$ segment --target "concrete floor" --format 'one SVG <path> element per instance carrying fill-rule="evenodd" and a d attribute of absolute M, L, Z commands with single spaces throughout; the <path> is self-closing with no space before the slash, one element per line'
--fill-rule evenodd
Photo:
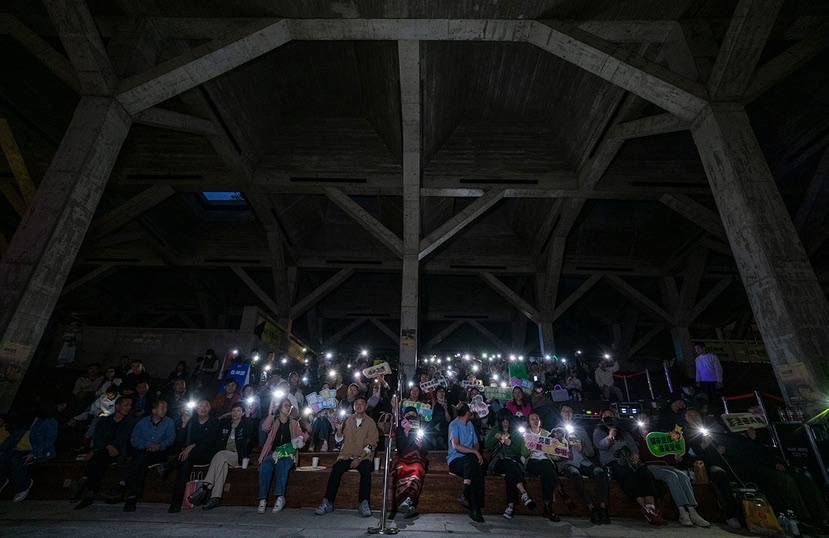
<path fill-rule="evenodd" d="M 311 509 L 290 509 L 277 514 L 258 515 L 253 508 L 222 507 L 210 512 L 199 510 L 193 513 L 167 514 L 165 505 L 151 504 L 139 505 L 138 511 L 129 514 L 122 512 L 122 506 L 97 503 L 83 511 L 72 511 L 72 504 L 66 501 L 28 501 L 23 503 L 0 502 L 0 536 L 13 538 L 69 536 L 79 537 L 182 536 L 237 538 L 252 536 L 340 538 L 366 536 L 366 528 L 377 524 L 376 518 L 359 518 L 354 510 L 338 510 L 324 517 L 314 516 Z M 400 537 L 472 536 L 483 535 L 495 537 L 584 537 L 665 538 L 691 536 L 698 538 L 735 536 L 720 528 L 702 529 L 685 529 L 675 524 L 654 528 L 636 520 L 620 521 L 610 526 L 594 526 L 584 519 L 568 519 L 559 523 L 552 523 L 537 517 L 519 517 L 508 522 L 499 516 L 489 517 L 485 524 L 474 524 L 465 516 L 453 514 L 428 514 L 409 521 L 400 520 Z"/>

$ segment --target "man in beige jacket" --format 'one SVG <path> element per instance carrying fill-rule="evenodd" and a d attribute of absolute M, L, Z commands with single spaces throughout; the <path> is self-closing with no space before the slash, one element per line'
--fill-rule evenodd
<path fill-rule="evenodd" d="M 372 460 L 378 441 L 378 431 L 375 421 L 365 414 L 367 403 L 364 395 L 359 395 L 353 402 L 354 414 L 347 418 L 345 422 L 337 426 L 335 441 L 342 444 L 338 458 L 330 473 L 325 496 L 315 514 L 324 515 L 333 511 L 335 500 L 343 474 L 352 469 L 356 470 L 360 473 L 359 496 L 359 512 L 362 517 L 371 517 L 371 510 L 369 504 L 371 489 Z"/>

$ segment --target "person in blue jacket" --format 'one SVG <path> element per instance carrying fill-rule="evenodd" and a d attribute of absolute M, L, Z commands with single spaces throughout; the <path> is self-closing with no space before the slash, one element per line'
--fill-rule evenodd
<path fill-rule="evenodd" d="M 131 437 L 131 444 L 134 450 L 133 458 L 126 481 L 127 498 L 123 509 L 126 513 L 135 511 L 137 501 L 143 493 L 146 472 L 149 466 L 161 464 L 166 465 L 170 455 L 170 450 L 176 439 L 175 425 L 172 419 L 166 416 L 167 412 L 167 403 L 163 400 L 158 400 L 153 403 L 151 414 L 140 420 L 133 429 Z"/>
<path fill-rule="evenodd" d="M 41 404 L 36 417 L 29 426 L 15 426 L 13 421 L 5 423 L 9 435 L 0 446 L 0 492 L 11 482 L 14 489 L 14 502 L 21 502 L 26 498 L 33 484 L 27 473 L 27 467 L 32 464 L 52 460 L 55 456 L 55 444 L 57 436 L 58 424 L 54 417 L 55 411 L 54 406 L 47 403 Z"/>

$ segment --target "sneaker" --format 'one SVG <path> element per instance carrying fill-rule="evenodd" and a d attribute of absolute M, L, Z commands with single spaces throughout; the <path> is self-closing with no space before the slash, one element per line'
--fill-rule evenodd
<path fill-rule="evenodd" d="M 28 495 L 33 484 L 33 480 L 30 479 L 30 481 L 26 489 L 14 495 L 13 502 L 21 502 L 26 499 Z"/>
<path fill-rule="evenodd" d="M 689 507 L 688 510 L 690 521 L 696 526 L 704 528 L 709 528 L 712 524 L 700 516 L 694 507 Z"/>
<path fill-rule="evenodd" d="M 544 502 L 543 516 L 554 522 L 560 522 L 560 516 L 552 510 L 552 504 L 549 502 Z M 591 518 L 592 520 L 592 515 Z"/>
<path fill-rule="evenodd" d="M 260 514 L 264 514 L 266 510 L 266 503 L 267 503 L 266 499 L 261 499 L 263 500 L 260 500 L 257 508 L 257 512 Z"/>
<path fill-rule="evenodd" d="M 85 497 L 79 502 L 75 505 L 74 510 L 80 510 L 84 509 L 93 504 L 95 498 L 91 497 Z"/>
<path fill-rule="evenodd" d="M 655 506 L 649 505 L 647 506 L 641 506 L 641 511 L 643 515 L 649 524 L 656 526 L 662 525 L 666 523 L 663 518 L 659 510 Z"/>
<path fill-rule="evenodd" d="M 324 498 L 321 503 L 319 507 L 314 511 L 315 515 L 325 515 L 329 513 L 333 512 L 334 508 L 328 500 Z"/>
<path fill-rule="evenodd" d="M 202 508 L 204 510 L 211 510 L 220 506 L 221 504 L 221 499 L 218 497 L 211 497 L 207 502 Z"/>
<path fill-rule="evenodd" d="M 465 494 L 462 493 L 458 498 L 458 500 L 461 505 L 468 510 L 469 508 L 470 510 L 470 503 L 468 499 Z"/>
<path fill-rule="evenodd" d="M 371 511 L 368 500 L 363 500 L 360 504 L 358 508 L 359 513 L 363 517 L 371 517 Z"/>
<path fill-rule="evenodd" d="M 521 500 L 522 504 L 530 510 L 535 510 L 536 506 L 536 504 L 529 495 L 526 492 L 521 495 Z"/>
<path fill-rule="evenodd" d="M 608 509 L 606 507 L 604 508 L 599 508 L 600 524 L 611 524 L 611 520 L 610 518 Z"/>
<path fill-rule="evenodd" d="M 272 510 L 273 513 L 277 513 L 283 510 L 286 501 L 284 496 L 278 496 L 275 502 L 275 504 Z"/>
<path fill-rule="evenodd" d="M 502 514 L 504 518 L 510 520 L 513 518 L 514 514 L 514 504 L 510 503 L 508 503 L 505 510 L 503 514 Z"/>
<path fill-rule="evenodd" d="M 678 518 L 680 525 L 687 527 L 693 527 L 694 525 L 690 517 L 688 512 L 685 508 L 680 506 L 678 510 L 679 517 Z"/>
<path fill-rule="evenodd" d="M 125 503 L 123 509 L 124 512 L 135 512 L 136 510 L 136 499 L 134 498 L 128 498 Z"/>
<path fill-rule="evenodd" d="M 171 514 L 175 513 L 179 513 L 181 510 L 181 506 L 179 505 L 169 505 L 167 512 Z"/>
<path fill-rule="evenodd" d="M 476 510 L 471 510 L 469 513 L 469 517 L 475 522 L 480 523 L 484 523 L 485 521 L 481 513 L 480 509 L 474 509 Z"/>

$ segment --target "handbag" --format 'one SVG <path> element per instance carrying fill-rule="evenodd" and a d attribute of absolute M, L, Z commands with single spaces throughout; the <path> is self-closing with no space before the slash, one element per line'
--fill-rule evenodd
<path fill-rule="evenodd" d="M 783 530 L 774 514 L 775 513 L 763 494 L 754 489 L 745 489 L 740 491 L 741 502 L 746 524 L 746 528 L 752 533 L 767 536 L 781 537 L 785 535 Z"/>
<path fill-rule="evenodd" d="M 570 400 L 569 392 L 566 388 L 562 388 L 560 384 L 556 384 L 551 392 L 551 397 L 554 402 L 562 402 Z"/>
<path fill-rule="evenodd" d="M 190 510 L 202 504 L 207 500 L 210 490 L 206 481 L 204 481 L 204 473 L 200 471 L 195 473 L 195 471 L 190 474 L 190 479 L 185 486 L 184 499 L 182 504 L 183 510 Z"/>

